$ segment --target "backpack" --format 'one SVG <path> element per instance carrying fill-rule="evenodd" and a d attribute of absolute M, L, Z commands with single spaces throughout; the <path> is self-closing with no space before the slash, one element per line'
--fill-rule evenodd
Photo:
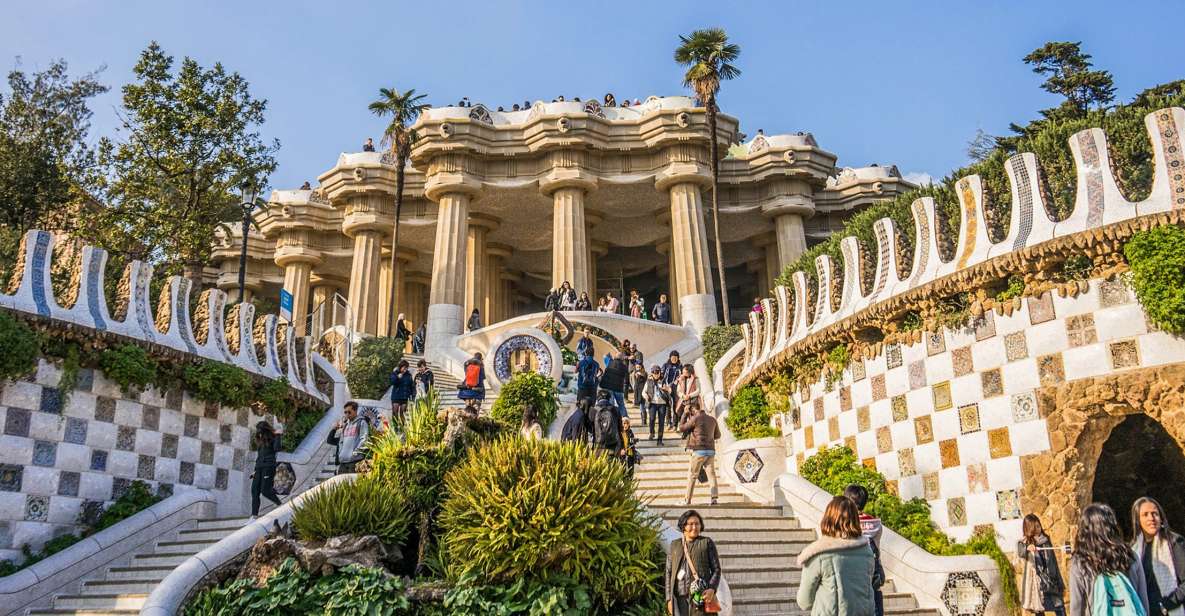
<path fill-rule="evenodd" d="M 596 443 L 602 448 L 612 450 L 616 453 L 619 435 L 615 416 L 619 412 L 613 405 L 599 405 L 596 409 L 595 434 Z"/>
<path fill-rule="evenodd" d="M 463 385 L 468 388 L 473 389 L 480 387 L 481 383 L 481 365 L 476 362 L 465 365 L 465 377 Z"/>
<path fill-rule="evenodd" d="M 1143 603 L 1125 574 L 1113 573 L 1098 574 L 1094 580 L 1091 598 L 1091 614 L 1102 616 L 1146 616 Z"/>
<path fill-rule="evenodd" d="M 598 367 L 595 361 L 582 361 L 580 363 L 580 371 L 579 380 L 582 389 L 588 389 L 595 388 L 597 383 L 597 375 Z"/>

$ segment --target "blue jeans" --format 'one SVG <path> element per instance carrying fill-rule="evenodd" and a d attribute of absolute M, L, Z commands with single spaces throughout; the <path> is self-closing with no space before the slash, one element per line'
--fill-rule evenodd
<path fill-rule="evenodd" d="M 620 416 L 624 418 L 628 417 L 628 414 L 625 402 L 624 392 L 611 391 L 611 396 L 619 410 Z"/>
<path fill-rule="evenodd" d="M 644 408 L 644 417 L 648 418 L 649 436 L 652 440 L 655 435 L 655 431 L 657 428 L 658 441 L 662 442 L 666 425 L 667 405 L 648 403 Z"/>

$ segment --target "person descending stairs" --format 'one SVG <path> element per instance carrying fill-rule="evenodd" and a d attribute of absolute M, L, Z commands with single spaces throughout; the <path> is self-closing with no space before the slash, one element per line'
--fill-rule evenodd
<path fill-rule="evenodd" d="M 688 508 L 697 510 L 703 518 L 705 526 L 704 534 L 714 540 L 719 551 L 724 576 L 731 591 L 734 616 L 801 616 L 806 614 L 794 603 L 801 571 L 796 562 L 797 554 L 818 536 L 814 529 L 802 528 L 786 508 L 752 502 L 727 481 L 722 468 L 729 461 L 717 459 L 717 476 L 721 478 L 717 505 L 709 505 L 708 483 L 697 483 L 690 508 L 683 505 L 689 473 L 689 454 L 678 432 L 668 430 L 662 446 L 646 438 L 649 430 L 643 426 L 640 409 L 631 404 L 628 408 L 631 423 L 638 440 L 637 449 L 642 461 L 634 468 L 638 494 L 653 512 L 673 528 L 682 513 Z M 895 616 L 937 616 L 937 611 L 919 608 L 913 595 L 895 592 L 891 580 L 884 586 L 886 613 Z"/>

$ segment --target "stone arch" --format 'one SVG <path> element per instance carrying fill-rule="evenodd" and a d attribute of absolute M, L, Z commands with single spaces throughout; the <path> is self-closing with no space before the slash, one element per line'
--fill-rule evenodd
<path fill-rule="evenodd" d="M 1126 371 L 1037 389 L 1040 413 L 1046 419 L 1051 449 L 1021 458 L 1023 485 L 1020 492 L 1022 511 L 1040 516 L 1054 544 L 1071 542 L 1080 510 L 1093 499 L 1092 489 L 1103 447 L 1114 431 L 1129 415 L 1143 415 L 1158 424 L 1179 448 L 1185 448 L 1185 363 Z M 1116 512 L 1120 516 L 1128 515 L 1126 510 Z"/>
<path fill-rule="evenodd" d="M 1124 418 L 1113 430 L 1102 446 L 1091 491 L 1091 501 L 1109 503 L 1116 511 L 1121 528 L 1128 537 L 1132 532 L 1131 517 L 1126 514 L 1131 504 L 1139 497 L 1150 496 L 1156 499 L 1164 509 L 1168 524 L 1173 528 L 1185 528 L 1185 492 L 1181 488 L 1185 483 L 1185 455 L 1162 425 L 1144 414 L 1132 414 Z"/>

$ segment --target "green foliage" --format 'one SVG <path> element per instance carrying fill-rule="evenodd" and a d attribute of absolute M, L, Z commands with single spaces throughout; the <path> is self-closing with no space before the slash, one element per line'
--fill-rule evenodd
<path fill-rule="evenodd" d="M 791 411 L 791 396 L 794 391 L 794 381 L 786 371 L 777 371 L 766 381 L 762 385 L 771 416 L 777 414 L 787 413 Z"/>
<path fill-rule="evenodd" d="M 1093 268 L 1093 262 L 1088 256 L 1080 254 L 1068 256 L 1063 263 L 1059 278 L 1068 281 L 1084 280 L 1088 279 Z"/>
<path fill-rule="evenodd" d="M 827 363 L 834 373 L 841 373 L 847 366 L 850 360 L 849 350 L 846 344 L 838 344 L 831 348 L 827 355 Z"/>
<path fill-rule="evenodd" d="M 122 392 L 129 393 L 136 390 L 142 390 L 156 381 L 158 373 L 158 364 L 143 347 L 132 344 L 124 344 L 102 351 L 99 356 L 99 365 L 106 377 L 119 385 Z"/>
<path fill-rule="evenodd" d="M 662 562 L 657 532 L 648 519 L 645 507 L 634 495 L 634 482 L 626 475 L 624 466 L 608 456 L 592 455 L 584 444 L 514 438 L 499 439 L 474 451 L 446 477 L 448 492 L 440 517 L 446 572 L 451 581 L 479 579 L 491 584 L 504 584 L 523 579 L 548 582 L 562 576 L 588 588 L 593 600 L 607 605 L 616 602 L 627 603 L 650 596 Z"/>
<path fill-rule="evenodd" d="M 578 358 L 575 351 L 566 347 L 561 346 L 562 363 L 566 366 L 575 366 L 578 362 Z"/>
<path fill-rule="evenodd" d="M 405 342 L 399 339 L 383 337 L 372 337 L 365 339 L 358 345 L 346 371 L 347 384 L 353 396 L 363 399 L 378 399 L 388 390 L 390 375 L 402 359 Z"/>
<path fill-rule="evenodd" d="M 899 329 L 904 332 L 913 331 L 920 329 L 923 323 L 921 315 L 916 311 L 907 311 L 901 318 L 899 325 Z"/>
<path fill-rule="evenodd" d="M 1185 334 L 1185 229 L 1172 225 L 1158 227 L 1136 233 L 1126 242 L 1123 251 L 1131 269 L 1130 283 L 1150 320 L 1164 331 L 1179 335 Z"/>
<path fill-rule="evenodd" d="M 296 405 L 293 399 L 291 385 L 286 376 L 278 379 L 265 379 L 263 384 L 255 388 L 255 398 L 252 404 L 257 414 L 272 414 L 285 423 L 294 417 L 296 409 Z"/>
<path fill-rule="evenodd" d="M 993 298 L 999 301 L 1004 301 L 1023 296 L 1026 286 L 1023 276 L 1013 274 L 1008 278 L 1006 287 L 997 293 Z"/>
<path fill-rule="evenodd" d="M 215 403 L 225 406 L 236 408 L 247 407 L 255 398 L 255 387 L 250 374 L 241 368 L 220 362 L 204 360 L 186 367 L 183 373 L 183 379 L 187 389 L 193 396 L 202 401 Z"/>
<path fill-rule="evenodd" d="M 704 358 L 709 371 L 714 371 L 716 363 L 728 350 L 743 338 L 741 325 L 713 325 L 704 329 L 701 336 Z"/>
<path fill-rule="evenodd" d="M 183 616 L 268 616 L 272 614 L 299 616 L 323 615 L 328 616 L 392 616 L 414 614 L 411 604 L 406 595 L 403 581 L 380 569 L 349 565 L 327 576 L 316 577 L 300 568 L 295 559 L 289 558 L 282 563 L 261 588 L 254 588 L 250 580 L 239 579 L 201 592 L 182 608 Z"/>
<path fill-rule="evenodd" d="M 131 252 L 138 257 L 157 256 L 170 264 L 206 262 L 214 244 L 214 233 L 223 221 L 241 218 L 239 186 L 244 181 L 260 182 L 276 168 L 275 156 L 279 141 L 265 142 L 257 131 L 264 121 L 267 101 L 253 98 L 246 79 L 216 63 L 207 70 L 187 56 L 178 66 L 155 41 L 143 50 L 133 70 L 135 81 L 122 87 L 121 134 L 125 140 L 118 142 L 104 137 L 99 144 L 99 159 L 106 172 L 104 186 L 109 207 L 102 209 L 101 225 L 113 235 L 103 245 Z"/>
<path fill-rule="evenodd" d="M 524 371 L 514 375 L 509 382 L 503 385 L 491 409 L 490 416 L 504 425 L 517 429 L 521 425 L 523 409 L 527 404 L 533 404 L 538 414 L 540 423 L 545 433 L 557 415 L 558 405 L 556 385 L 553 380 L 534 371 Z"/>
<path fill-rule="evenodd" d="M 433 387 L 427 394 L 416 399 L 412 404 L 401 426 L 405 446 L 415 448 L 424 448 L 436 446 L 442 442 L 446 429 L 445 425 L 438 415 L 440 404 L 439 394 Z"/>
<path fill-rule="evenodd" d="M 1024 62 L 1032 66 L 1033 72 L 1048 77 L 1041 87 L 1048 92 L 1061 95 L 1066 98 L 1070 106 L 1080 112 L 1085 112 L 1092 104 L 1100 107 L 1114 100 L 1115 87 L 1110 72 L 1101 70 L 1092 70 L 1091 56 L 1081 51 L 1080 42 L 1049 42 L 1025 56 Z"/>
<path fill-rule="evenodd" d="M 304 540 L 324 540 L 343 535 L 376 535 L 386 543 L 400 544 L 406 539 L 411 522 L 410 514 L 406 505 L 406 493 L 398 486 L 380 480 L 370 475 L 365 475 L 351 482 L 339 482 L 307 497 L 295 508 L 293 516 L 293 527 L 298 535 Z"/>
<path fill-rule="evenodd" d="M 860 464 L 852 450 L 847 447 L 823 447 L 813 456 L 805 460 L 800 470 L 801 476 L 830 494 L 841 494 L 848 485 L 856 484 L 865 487 L 870 494 L 866 511 L 882 520 L 883 524 L 930 553 L 938 555 L 955 555 L 978 554 L 990 556 L 999 567 L 1006 603 L 1013 611 L 1019 610 L 1020 601 L 1011 564 L 999 547 L 993 532 L 975 533 L 967 543 L 958 543 L 942 532 L 931 522 L 929 504 L 924 500 L 917 497 L 904 502 L 897 496 L 887 491 L 885 477 L 878 472 Z"/>
<path fill-rule="evenodd" d="M 284 451 L 290 452 L 295 451 L 324 415 L 324 411 L 318 407 L 298 408 L 293 418 L 285 423 L 283 433 L 281 437 L 281 446 Z"/>
<path fill-rule="evenodd" d="M 445 597 L 443 606 L 451 616 L 504 616 L 527 615 L 583 616 L 592 612 L 592 600 L 586 588 L 569 580 L 555 579 L 543 582 L 527 578 L 519 578 L 511 583 L 502 585 L 476 585 L 480 579 L 469 579 L 449 590 Z"/>
<path fill-rule="evenodd" d="M 15 380 L 33 371 L 37 365 L 37 360 L 41 353 L 40 340 L 36 333 L 29 327 L 6 312 L 0 311 L 0 349 L 4 349 L 0 356 L 0 381 L 7 380 Z"/>
<path fill-rule="evenodd" d="M 739 390 L 730 403 L 730 409 L 725 421 L 729 429 L 737 440 L 780 435 L 778 430 L 770 426 L 771 414 L 765 392 L 759 387 L 755 385 L 747 385 Z"/>

